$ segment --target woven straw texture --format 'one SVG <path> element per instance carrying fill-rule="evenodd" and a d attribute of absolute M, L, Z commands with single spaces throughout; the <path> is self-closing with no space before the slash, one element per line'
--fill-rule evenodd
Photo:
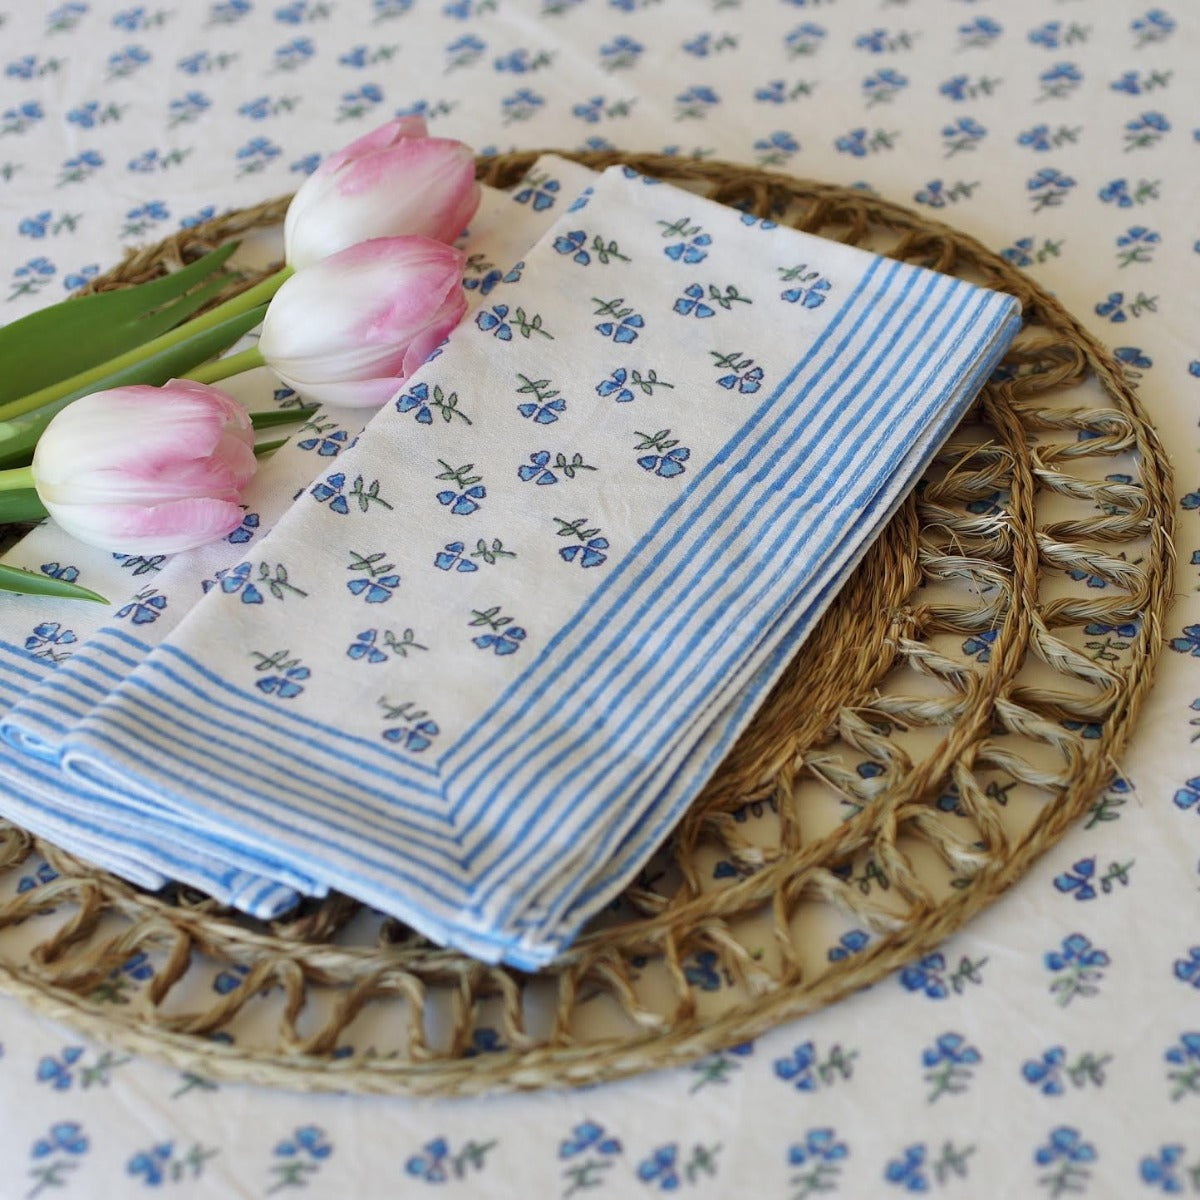
<path fill-rule="evenodd" d="M 267 927 L 178 888 L 150 896 L 0 822 L 0 988 L 96 1037 L 206 1075 L 297 1088 L 457 1095 L 597 1082 L 691 1060 L 836 1000 L 933 948 L 1011 885 L 1105 789 L 1149 685 L 1172 579 L 1172 495 L 1166 459 L 1122 369 L 1048 294 L 970 237 L 868 194 L 722 163 L 606 152 L 571 156 L 599 168 L 619 161 L 762 215 L 1005 290 L 1022 299 L 1026 324 L 1002 367 L 769 698 L 756 720 L 640 879 L 555 965 L 535 976 L 478 963 L 430 944 L 338 895 Z M 220 218 L 136 254 L 92 287 L 120 287 L 188 261 L 216 244 L 282 220 L 286 199 Z M 479 161 L 481 179 L 510 187 L 537 157 L 528 151 Z M 16 882 L 43 856 L 58 878 L 20 893 Z"/>

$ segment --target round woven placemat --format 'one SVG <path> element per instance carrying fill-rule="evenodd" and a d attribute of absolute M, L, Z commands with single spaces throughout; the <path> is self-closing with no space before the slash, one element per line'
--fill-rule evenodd
<path fill-rule="evenodd" d="M 689 1060 L 745 1040 L 862 987 L 937 945 L 1006 889 L 1089 807 L 1120 804 L 1112 771 L 1148 687 L 1171 585 L 1172 493 L 1166 459 L 1122 369 L 1045 291 L 969 236 L 863 192 L 715 162 L 605 152 L 571 156 L 598 168 L 620 161 L 753 212 L 1019 295 L 1026 319 L 1015 347 L 717 774 L 638 881 L 550 968 L 535 976 L 470 961 L 334 895 L 268 927 L 178 888 L 151 896 L 0 823 L 0 987 L 85 1033 L 207 1076 L 310 1089 L 459 1094 L 597 1082 Z M 119 287 L 189 260 L 215 244 L 282 220 L 286 199 L 214 220 L 134 255 L 92 287 Z M 537 156 L 527 151 L 479 161 L 479 177 L 500 187 L 516 184 Z M 957 988 L 965 977 L 935 957 L 922 970 Z"/>

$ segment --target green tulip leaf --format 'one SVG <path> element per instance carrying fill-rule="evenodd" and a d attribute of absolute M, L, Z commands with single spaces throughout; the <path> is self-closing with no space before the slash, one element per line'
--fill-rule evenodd
<path fill-rule="evenodd" d="M 29 488 L 0 491 L 0 524 L 6 524 L 38 521 L 45 518 L 48 514 L 35 489 Z"/>
<path fill-rule="evenodd" d="M 255 457 L 262 458 L 274 452 L 286 444 L 291 439 L 285 438 L 280 438 L 265 442 L 256 443 L 254 449 Z"/>
<path fill-rule="evenodd" d="M 102 390 L 135 384 L 161 385 L 190 371 L 200 364 L 221 353 L 262 321 L 268 306 L 264 303 L 192 335 L 181 338 L 169 346 L 107 374 L 92 371 L 87 381 L 54 401 L 56 405 Z"/>
<path fill-rule="evenodd" d="M 235 242 L 214 251 L 174 273 L 128 288 L 72 298 L 35 312 L 0 328 L 0 359 L 5 365 L 0 379 L 0 404 L 28 395 L 131 350 L 178 325 L 230 283 L 228 273 L 211 280 L 237 248 Z"/>
<path fill-rule="evenodd" d="M 262 430 L 305 421 L 317 412 L 317 405 L 299 408 L 261 411 L 250 413 L 252 425 L 255 430 Z M 0 443 L 0 454 L 4 446 Z"/>
<path fill-rule="evenodd" d="M 0 564 L 0 590 L 22 594 L 78 599 L 107 604 L 110 602 L 106 598 L 91 590 L 64 580 L 6 565 Z"/>

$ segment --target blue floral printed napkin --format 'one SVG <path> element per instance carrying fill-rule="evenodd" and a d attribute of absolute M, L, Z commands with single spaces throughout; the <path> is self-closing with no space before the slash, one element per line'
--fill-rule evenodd
<path fill-rule="evenodd" d="M 228 829 L 176 814 L 145 794 L 89 787 L 84 781 L 66 779 L 57 767 L 62 741 L 74 724 L 172 631 L 218 571 L 232 565 L 260 538 L 319 471 L 327 475 L 341 450 L 352 444 L 364 421 L 363 411 L 326 406 L 285 446 L 264 464 L 245 495 L 247 510 L 242 526 L 221 543 L 172 557 L 135 558 L 104 555 L 80 546 L 50 524 L 37 529 L 17 553 L 23 566 L 80 572 L 73 562 L 87 562 L 86 582 L 109 596 L 134 590 L 109 610 L 77 603 L 8 596 L 0 610 L 0 686 L 8 685 L 0 727 L 7 745 L 0 747 L 0 811 L 18 823 L 143 886 L 158 888 L 169 878 L 185 882 L 261 917 L 274 916 L 294 904 L 298 893 L 323 894 L 327 887 L 300 870 L 244 848 Z M 512 194 L 485 188 L 480 209 L 462 243 L 469 256 L 464 286 L 474 307 L 520 272 L 519 257 L 591 178 L 592 171 L 553 156 L 543 156 Z M 295 683 L 285 675 L 262 689 L 287 695 Z M 288 579 L 278 577 L 262 585 L 266 594 L 285 590 Z"/>
<path fill-rule="evenodd" d="M 615 168 L 563 216 L 527 258 L 520 277 L 492 296 L 246 557 L 214 575 L 208 596 L 65 740 L 64 764 L 76 778 L 142 791 L 186 818 L 235 833 L 239 841 L 480 957 L 532 968 L 550 959 L 643 861 L 707 778 L 874 535 L 968 405 L 1020 325 L 1015 299 L 759 220 Z"/>

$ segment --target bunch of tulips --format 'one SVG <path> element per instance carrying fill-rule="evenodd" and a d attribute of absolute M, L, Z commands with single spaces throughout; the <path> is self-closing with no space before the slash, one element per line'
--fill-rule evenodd
<path fill-rule="evenodd" d="M 172 274 L 132 288 L 63 301 L 0 329 L 0 479 L 0 522 L 49 517 L 82 542 L 118 553 L 175 553 L 226 536 L 242 521 L 241 494 L 256 469 L 255 431 L 295 415 L 251 412 L 214 383 L 264 364 L 308 403 L 378 408 L 462 320 L 467 305 L 461 284 L 465 256 L 452 246 L 480 202 L 472 151 L 460 142 L 428 136 L 423 118 L 401 118 L 369 133 L 326 160 L 301 187 L 289 205 L 284 226 L 285 266 L 226 302 L 204 309 L 230 282 L 223 266 L 235 247 L 226 246 Z M 73 585 L 2 567 L 0 589 L 71 595 Z M 241 353 L 217 357 L 260 324 L 258 343 Z"/>

